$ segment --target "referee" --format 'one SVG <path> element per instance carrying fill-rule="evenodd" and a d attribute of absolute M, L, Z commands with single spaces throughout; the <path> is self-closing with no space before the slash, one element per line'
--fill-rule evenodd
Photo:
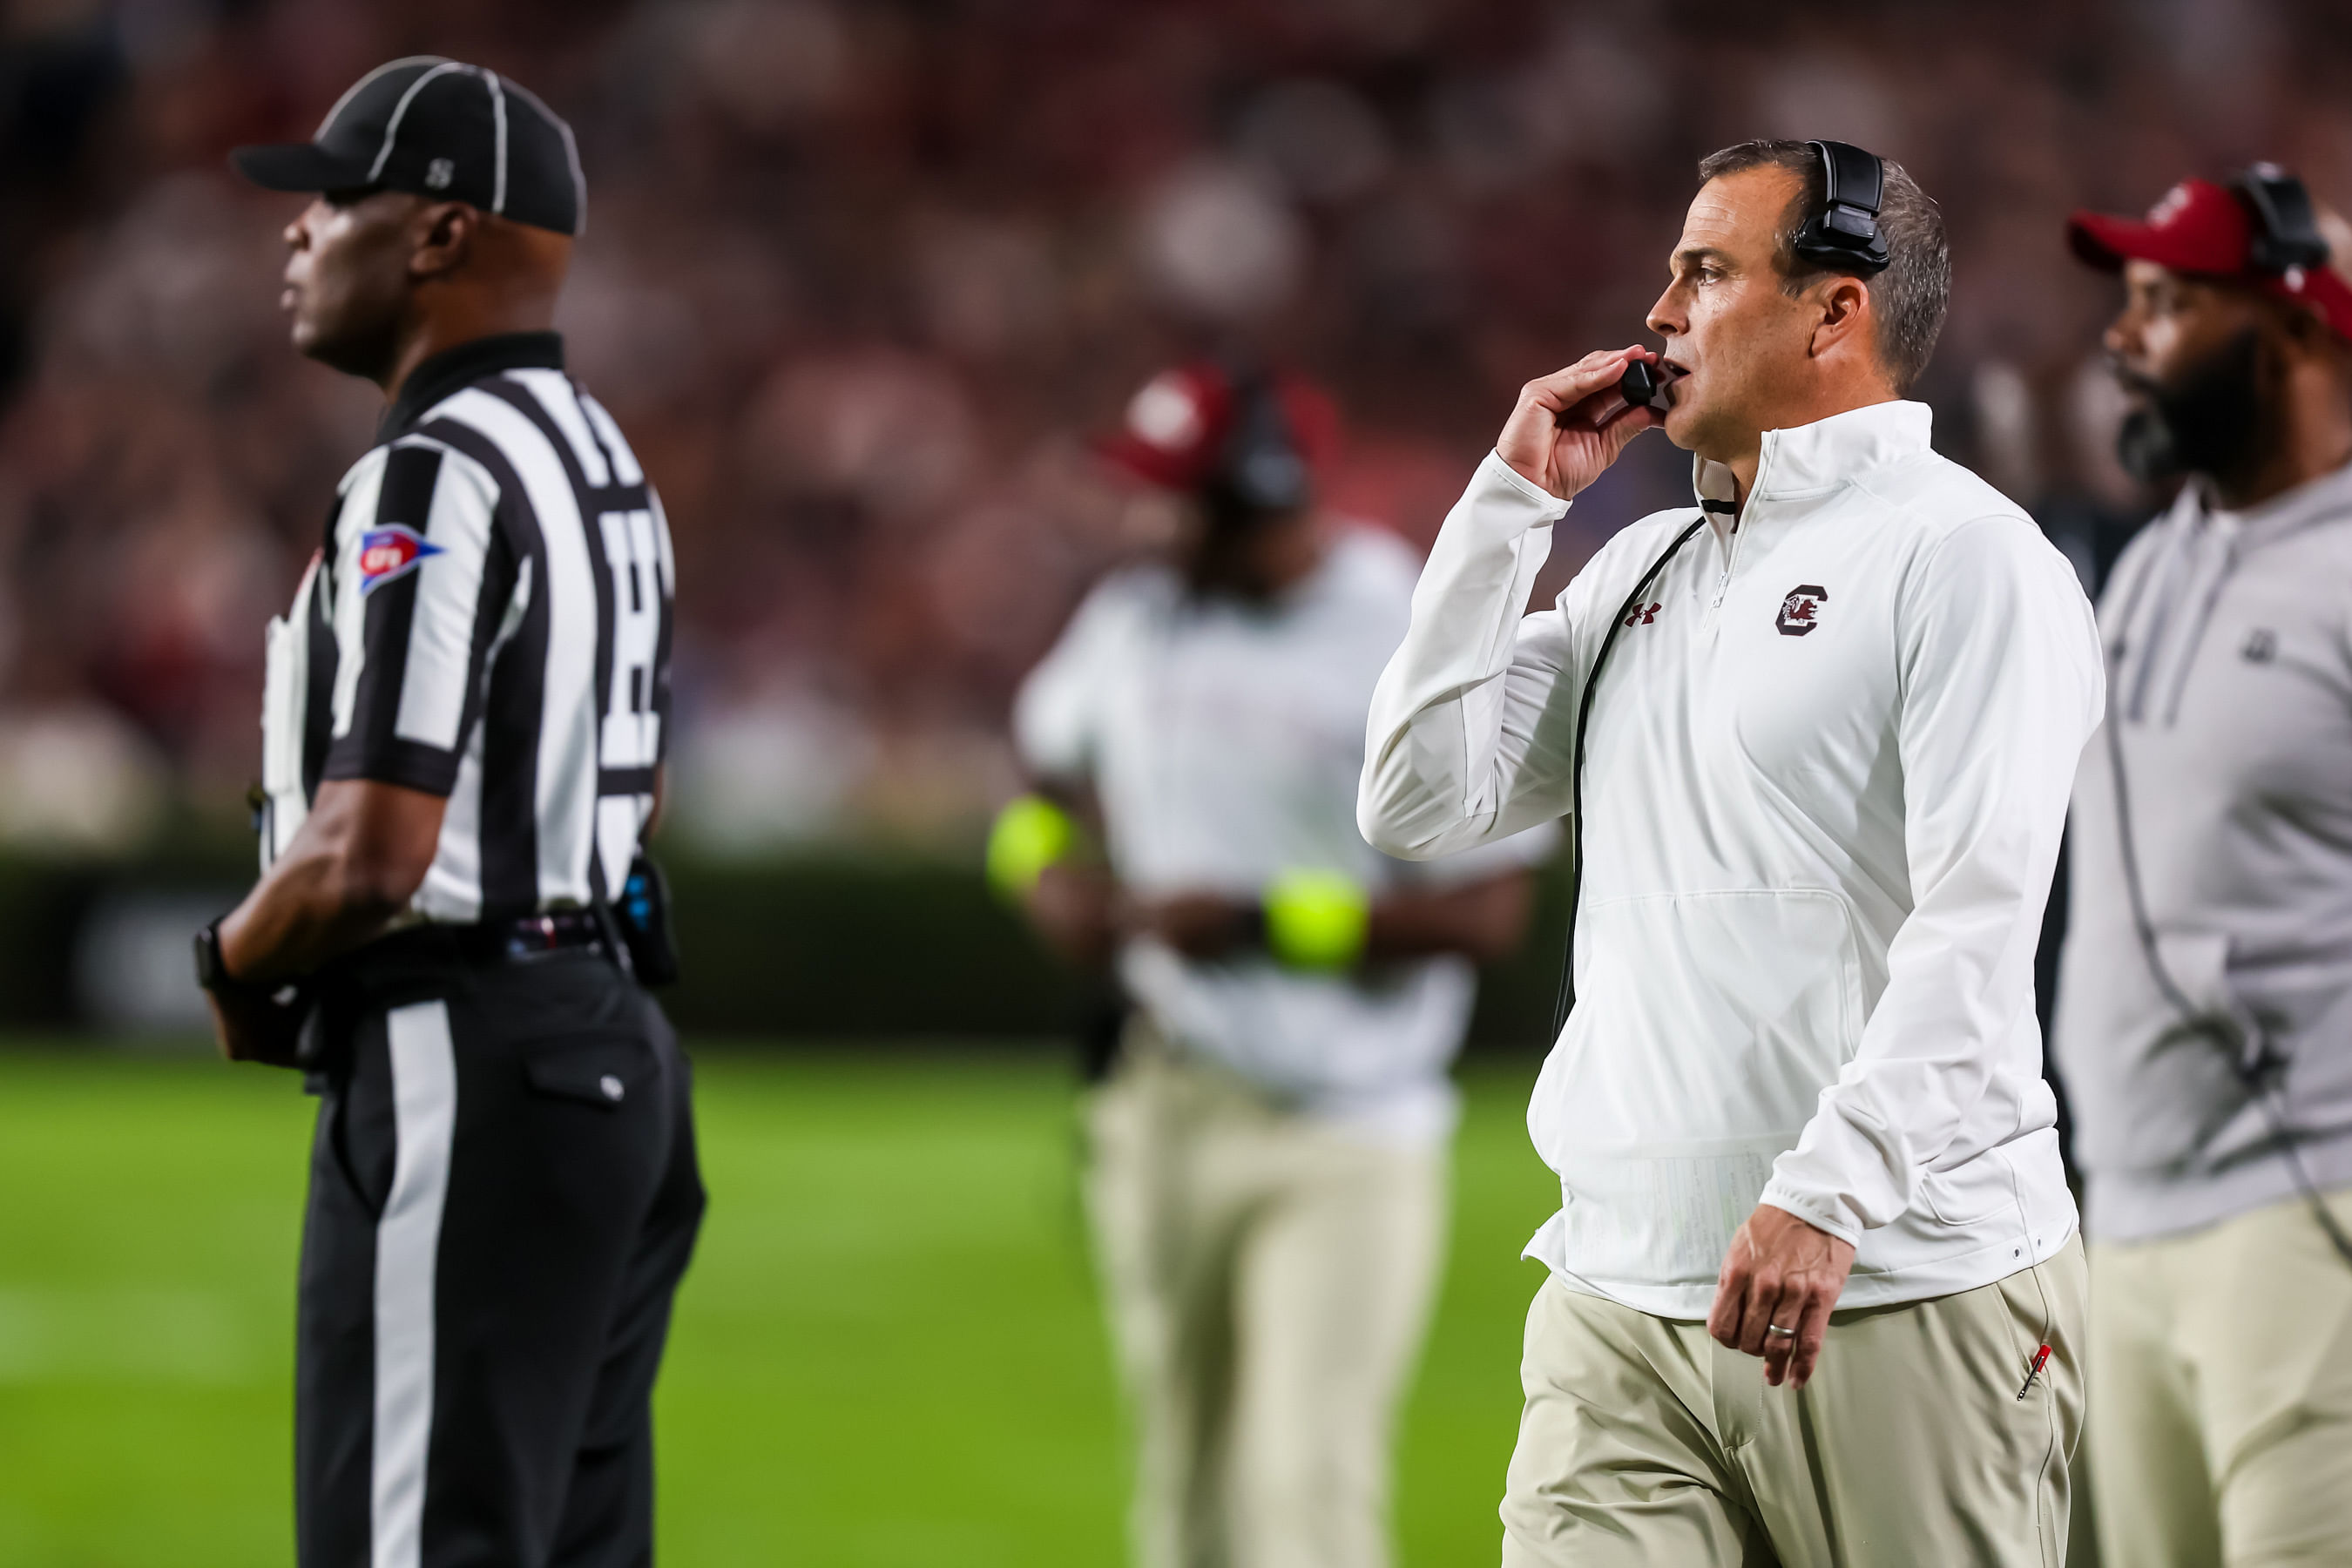
<path fill-rule="evenodd" d="M 650 1561 L 653 1481 L 649 1395 L 702 1209 L 685 1063 L 665 1017 L 637 983 L 665 959 L 656 903 L 625 892 L 660 798 L 673 565 L 662 508 L 612 418 L 566 376 L 551 319 L 585 204 L 571 130 L 521 87 L 473 65 L 418 57 L 379 67 L 341 97 L 310 143 L 240 149 L 235 166 L 265 188 L 318 194 L 288 227 L 285 304 L 298 351 L 385 389 L 380 440 L 343 478 L 320 550 L 268 642 L 261 881 L 235 910 L 197 937 L 198 964 L 226 1055 L 303 1068 L 320 1102 L 300 1272 L 297 1385 L 297 1534 L 304 1568 L 583 1567 Z"/>

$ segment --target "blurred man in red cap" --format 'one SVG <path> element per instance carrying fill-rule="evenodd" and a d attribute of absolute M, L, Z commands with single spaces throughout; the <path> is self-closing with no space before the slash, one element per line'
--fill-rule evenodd
<path fill-rule="evenodd" d="M 2105 342 L 2133 405 L 2121 436 L 2124 463 L 2147 482 L 2185 479 L 2177 500 L 2123 554 L 2098 609 L 2109 667 L 2107 720 L 2084 753 L 2073 810 L 2071 913 L 2054 1039 L 2075 1112 L 2093 1264 L 2091 1470 L 2104 1559 L 2120 1568 L 2352 1562 L 2352 289 L 2331 266 L 2331 222 L 2290 174 L 2263 164 L 2225 184 L 2185 180 L 2140 220 L 2079 213 L 2069 226 L 2076 255 L 2123 278 L 2126 298 Z"/>
<path fill-rule="evenodd" d="M 1128 474 L 1180 499 L 1183 530 L 1171 559 L 1118 571 L 1096 587 L 1019 697 L 1016 739 L 1040 791 L 1009 806 L 990 848 L 992 876 L 1060 949 L 1084 961 L 1111 963 L 1135 1009 L 1108 1076 L 1092 1093 L 1088 1194 L 1110 1315 L 1139 1430 L 1135 1551 L 1145 1568 L 1371 1568 L 1387 1561 L 1386 1487 L 1391 1411 L 1417 1352 L 1444 1251 L 1447 1146 L 1456 1110 L 1447 1070 L 1469 1021 L 1473 959 L 1501 956 L 1520 940 L 1530 898 L 1529 863 L 1550 849 L 1549 830 L 1427 867 L 1375 852 L 1356 831 L 1353 802 L 1372 686 L 1405 630 L 1417 565 L 1395 539 L 1333 525 L 1313 507 L 1313 477 L 1337 441 L 1330 402 L 1303 382 L 1192 364 L 1150 382 L 1103 453 Z"/>

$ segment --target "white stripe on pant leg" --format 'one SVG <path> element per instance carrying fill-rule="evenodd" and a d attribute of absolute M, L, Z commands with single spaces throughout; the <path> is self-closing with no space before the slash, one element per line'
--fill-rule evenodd
<path fill-rule="evenodd" d="M 453 1049 L 446 1002 L 433 1001 L 394 1008 L 386 1016 L 396 1130 L 396 1165 L 391 1194 L 377 1228 L 374 1299 L 374 1396 L 371 1519 L 372 1568 L 417 1568 L 421 1555 L 421 1532 L 435 1381 L 435 1306 L 437 1250 L 453 1137 L 457 1090 Z"/>

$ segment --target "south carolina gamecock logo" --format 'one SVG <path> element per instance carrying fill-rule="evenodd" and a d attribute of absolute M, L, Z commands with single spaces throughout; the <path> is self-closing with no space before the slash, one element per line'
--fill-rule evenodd
<path fill-rule="evenodd" d="M 1829 595 L 1821 585 L 1802 584 L 1791 590 L 1783 599 L 1776 622 L 1777 629 L 1783 636 L 1801 637 L 1809 634 L 1818 626 L 1821 607 Z"/>

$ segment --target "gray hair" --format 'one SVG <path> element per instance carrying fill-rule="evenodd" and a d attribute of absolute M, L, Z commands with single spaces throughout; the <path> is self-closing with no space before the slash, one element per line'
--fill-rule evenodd
<path fill-rule="evenodd" d="M 1889 251 L 1890 264 L 1877 276 L 1864 279 L 1877 320 L 1877 352 L 1898 393 L 1907 393 L 1929 362 L 1948 310 L 1950 283 L 1949 258 L 1940 209 L 1900 164 L 1885 159 L 1884 195 L 1877 223 Z M 1822 203 L 1825 181 L 1821 157 L 1808 142 L 1759 138 L 1708 154 L 1697 165 L 1702 183 L 1769 165 L 1800 174 L 1802 187 L 1785 214 L 1779 231 L 1776 260 L 1788 293 L 1794 295 L 1829 269 L 1798 258 L 1792 247 L 1797 230 Z"/>

